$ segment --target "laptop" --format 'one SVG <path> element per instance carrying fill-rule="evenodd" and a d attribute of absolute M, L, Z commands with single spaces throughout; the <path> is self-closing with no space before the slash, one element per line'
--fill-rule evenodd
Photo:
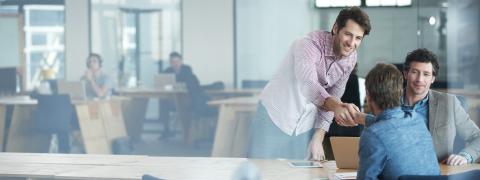
<path fill-rule="evenodd" d="M 58 94 L 68 94 L 72 100 L 87 100 L 85 85 L 83 81 L 59 81 L 57 82 L 58 90 Z"/>
<path fill-rule="evenodd" d="M 330 137 L 330 140 L 334 157 L 336 162 L 337 168 L 344 169 L 358 169 L 359 161 L 358 153 L 359 149 L 359 143 L 360 137 Z"/>
<path fill-rule="evenodd" d="M 171 73 L 161 73 L 163 74 L 158 74 L 155 76 L 154 83 L 154 87 L 157 88 L 168 90 L 169 89 L 173 89 L 176 84 L 175 74 Z"/>

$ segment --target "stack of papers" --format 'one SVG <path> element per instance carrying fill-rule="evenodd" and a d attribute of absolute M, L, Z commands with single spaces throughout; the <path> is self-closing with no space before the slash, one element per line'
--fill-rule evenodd
<path fill-rule="evenodd" d="M 339 180 L 345 180 L 356 179 L 357 175 L 357 172 L 345 172 L 343 173 L 335 173 L 334 175 L 334 179 Z"/>

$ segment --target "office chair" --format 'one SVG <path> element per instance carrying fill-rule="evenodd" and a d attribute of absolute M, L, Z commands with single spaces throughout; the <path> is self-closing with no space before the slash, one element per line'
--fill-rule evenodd
<path fill-rule="evenodd" d="M 269 81 L 263 80 L 242 80 L 242 82 L 241 87 L 247 89 L 261 89 L 265 87 L 268 82 Z"/>
<path fill-rule="evenodd" d="M 38 104 L 35 113 L 35 124 L 36 130 L 42 133 L 46 133 L 52 135 L 53 140 L 58 138 L 58 151 L 61 153 L 69 153 L 70 149 L 69 142 L 69 132 L 73 129 L 72 122 L 75 114 L 69 95 L 37 95 Z M 54 152 L 56 150 L 48 150 Z M 52 144 L 49 145 L 52 147 Z"/>
<path fill-rule="evenodd" d="M 150 175 L 143 175 L 142 178 L 142 180 L 164 180 Z"/>
<path fill-rule="evenodd" d="M 400 176 L 398 180 L 465 180 L 480 179 L 480 170 L 472 170 L 470 171 L 469 171 L 461 173 L 449 175 L 436 175 L 438 176 L 432 175 L 406 175 Z"/>

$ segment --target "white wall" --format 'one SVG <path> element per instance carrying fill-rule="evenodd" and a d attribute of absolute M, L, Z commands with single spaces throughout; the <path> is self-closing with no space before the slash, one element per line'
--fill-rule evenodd
<path fill-rule="evenodd" d="M 20 59 L 22 51 L 20 51 L 20 36 L 19 32 L 21 32 L 19 26 L 19 16 L 13 15 L 0 15 L 0 48 L 1 52 L 0 55 L 0 67 L 9 67 L 20 66 Z"/>
<path fill-rule="evenodd" d="M 88 8 L 88 0 L 65 0 L 65 64 L 66 79 L 71 81 L 78 80 L 83 75 L 86 68 L 86 58 L 89 53 L 89 47 L 88 43 L 89 35 Z"/>
<path fill-rule="evenodd" d="M 237 53 L 239 82 L 243 79 L 264 79 L 269 80 L 276 70 L 278 65 L 283 59 L 291 43 L 296 39 L 304 37 L 308 32 L 319 29 L 330 31 L 341 8 L 318 9 L 314 7 L 311 1 L 267 0 L 258 1 L 254 0 L 237 1 Z M 359 75 L 364 77 L 380 58 L 392 63 L 403 63 L 406 54 L 420 45 L 429 49 L 439 54 L 436 27 L 427 24 L 427 19 L 419 19 L 422 31 L 422 36 L 417 36 L 417 6 L 397 8 L 390 7 L 374 8 L 363 8 L 369 15 L 372 26 L 372 30 L 362 43 L 358 51 Z M 439 8 L 422 8 L 419 16 L 428 17 L 437 13 Z M 416 43 L 418 38 L 423 43 Z"/>
<path fill-rule="evenodd" d="M 237 84 L 239 88 L 242 80 L 246 79 L 255 80 L 269 80 L 276 70 L 278 66 L 285 56 L 292 41 L 304 36 L 309 32 L 315 28 L 317 24 L 315 20 L 313 5 L 310 0 L 298 0 L 294 1 L 288 0 L 237 0 L 236 3 L 237 14 L 236 18 L 237 40 L 236 38 L 238 80 Z"/>
<path fill-rule="evenodd" d="M 233 5 L 233 0 L 183 0 L 182 3 L 183 54 L 185 63 L 191 65 L 194 72 L 198 77 L 202 84 L 206 84 L 216 81 L 222 81 L 228 85 L 232 85 L 233 81 L 234 36 Z"/>

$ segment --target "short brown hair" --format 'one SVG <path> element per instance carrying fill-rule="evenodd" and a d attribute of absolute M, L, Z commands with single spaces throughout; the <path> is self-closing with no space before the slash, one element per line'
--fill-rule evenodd
<path fill-rule="evenodd" d="M 363 28 L 364 32 L 364 36 L 368 35 L 371 30 L 371 26 L 369 18 L 369 16 L 362 10 L 358 7 L 354 6 L 353 7 L 342 9 L 336 19 L 335 23 L 337 26 L 337 31 L 339 31 L 346 26 L 347 21 L 350 19 L 357 23 L 358 24 Z"/>
<path fill-rule="evenodd" d="M 400 105 L 400 99 L 403 94 L 403 80 L 402 73 L 392 64 L 379 63 L 367 74 L 365 84 L 368 95 L 375 104 L 382 110 L 395 107 Z"/>
<path fill-rule="evenodd" d="M 423 48 L 418 48 L 420 49 L 416 49 L 408 53 L 404 63 L 404 71 L 409 71 L 411 63 L 414 62 L 427 63 L 431 63 L 433 68 L 433 76 L 437 76 L 437 75 L 439 71 L 439 65 L 437 56 L 432 52 L 427 49 Z"/>

